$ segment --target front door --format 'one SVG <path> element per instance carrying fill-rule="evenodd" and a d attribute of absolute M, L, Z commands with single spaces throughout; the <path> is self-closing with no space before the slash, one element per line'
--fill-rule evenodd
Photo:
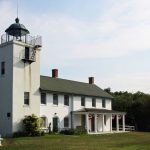
<path fill-rule="evenodd" d="M 53 120 L 53 132 L 57 132 L 58 130 L 58 118 L 54 117 Z"/>
<path fill-rule="evenodd" d="M 91 121 L 91 130 L 92 132 L 95 131 L 95 118 L 96 117 L 92 116 Z"/>

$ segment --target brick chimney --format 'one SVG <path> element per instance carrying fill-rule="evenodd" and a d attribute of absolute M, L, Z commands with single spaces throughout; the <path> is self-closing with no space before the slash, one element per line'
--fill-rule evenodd
<path fill-rule="evenodd" d="M 89 84 L 94 84 L 94 77 L 89 77 Z"/>
<path fill-rule="evenodd" d="M 58 69 L 52 69 L 52 76 L 53 78 L 57 78 L 58 76 Z"/>

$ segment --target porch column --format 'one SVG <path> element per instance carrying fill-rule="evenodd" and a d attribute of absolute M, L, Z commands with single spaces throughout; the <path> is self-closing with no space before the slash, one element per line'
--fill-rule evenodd
<path fill-rule="evenodd" d="M 104 132 L 104 114 L 102 114 L 102 132 Z"/>
<path fill-rule="evenodd" d="M 112 114 L 110 114 L 110 132 L 112 132 Z"/>
<path fill-rule="evenodd" d="M 86 125 L 87 133 L 89 133 L 89 116 L 90 115 L 86 114 Z"/>
<path fill-rule="evenodd" d="M 119 130 L 119 122 L 118 113 L 116 116 L 116 128 L 118 132 Z"/>
<path fill-rule="evenodd" d="M 95 131 L 97 134 L 97 114 L 94 114 L 95 124 Z"/>
<path fill-rule="evenodd" d="M 122 128 L 123 126 L 122 130 L 125 131 L 125 115 L 123 113 L 122 118 Z"/>
<path fill-rule="evenodd" d="M 74 129 L 74 115 L 75 114 L 71 113 L 71 128 Z"/>

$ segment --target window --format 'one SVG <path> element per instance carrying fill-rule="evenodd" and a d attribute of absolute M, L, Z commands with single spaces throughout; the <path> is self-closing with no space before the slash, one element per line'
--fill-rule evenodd
<path fill-rule="evenodd" d="M 64 105 L 69 106 L 69 95 L 64 95 Z"/>
<path fill-rule="evenodd" d="M 40 127 L 42 128 L 46 128 L 46 117 L 40 117 Z"/>
<path fill-rule="evenodd" d="M 92 98 L 92 107 L 96 107 L 96 98 Z"/>
<path fill-rule="evenodd" d="M 46 93 L 41 93 L 41 104 L 46 104 Z"/>
<path fill-rule="evenodd" d="M 104 115 L 104 123 L 106 126 L 106 115 Z"/>
<path fill-rule="evenodd" d="M 85 97 L 83 95 L 81 98 L 81 106 L 85 106 Z"/>
<path fill-rule="evenodd" d="M 57 94 L 53 94 L 53 103 L 54 105 L 58 105 L 58 95 Z"/>
<path fill-rule="evenodd" d="M 102 102 L 102 107 L 105 108 L 106 106 L 105 99 L 103 97 Z"/>
<path fill-rule="evenodd" d="M 24 92 L 24 103 L 25 105 L 29 105 L 29 99 L 30 93 L 28 92 Z"/>
<path fill-rule="evenodd" d="M 1 62 L 1 75 L 4 75 L 5 73 L 5 62 Z"/>
<path fill-rule="evenodd" d="M 9 118 L 11 117 L 11 113 L 9 111 L 7 114 L 8 119 Z"/>
<path fill-rule="evenodd" d="M 29 54 L 30 50 L 29 52 L 29 47 L 25 47 L 25 59 L 29 60 Z"/>
<path fill-rule="evenodd" d="M 64 127 L 69 127 L 69 119 L 70 118 L 66 117 L 64 119 Z"/>

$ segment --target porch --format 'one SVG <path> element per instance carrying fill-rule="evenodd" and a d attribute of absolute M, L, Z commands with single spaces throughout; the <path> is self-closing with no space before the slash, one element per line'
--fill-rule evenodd
<path fill-rule="evenodd" d="M 85 108 L 80 110 L 74 111 L 72 113 L 72 128 L 83 128 L 87 129 L 88 134 L 95 134 L 106 133 L 121 132 L 125 132 L 125 112 L 120 112 L 112 110 L 103 109 Z M 115 128 L 114 130 L 113 126 L 115 120 Z"/>

